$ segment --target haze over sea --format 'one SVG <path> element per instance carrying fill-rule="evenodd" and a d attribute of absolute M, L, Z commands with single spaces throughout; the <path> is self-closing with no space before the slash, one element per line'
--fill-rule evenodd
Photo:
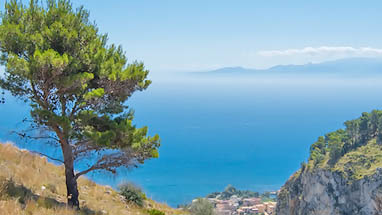
<path fill-rule="evenodd" d="M 148 90 L 134 94 L 128 103 L 135 111 L 135 121 L 138 126 L 148 125 L 151 134 L 158 133 L 161 138 L 160 158 L 149 161 L 139 168 L 131 171 L 123 170 L 117 177 L 101 173 L 88 176 L 98 182 L 116 187 L 122 180 L 132 181 L 144 188 L 148 196 L 156 200 L 168 203 L 173 206 L 187 202 L 198 196 L 203 196 L 211 192 L 223 190 L 229 183 L 239 188 L 259 191 L 278 190 L 292 173 L 298 169 L 301 163 L 307 159 L 310 145 L 321 135 L 343 127 L 344 121 L 358 117 L 361 113 L 382 107 L 380 95 L 382 91 L 382 77 L 372 76 L 354 78 L 349 75 L 263 75 L 237 76 L 233 74 L 216 76 L 188 75 L 190 74 L 157 76 L 153 72 L 153 83 Z M 21 121 L 28 113 L 27 106 L 6 94 L 6 104 L 0 106 L 0 141 L 14 140 L 21 147 L 29 149 L 41 149 L 52 154 L 60 154 L 59 150 L 25 143 L 21 140 L 9 134 L 9 130 L 23 127 Z"/>

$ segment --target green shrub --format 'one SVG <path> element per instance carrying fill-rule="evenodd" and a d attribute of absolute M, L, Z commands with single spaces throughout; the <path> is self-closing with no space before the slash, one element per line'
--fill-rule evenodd
<path fill-rule="evenodd" d="M 143 207 L 144 205 L 144 200 L 146 199 L 146 195 L 142 192 L 141 188 L 140 188 L 132 183 L 124 183 L 119 186 L 120 192 L 121 195 L 125 198 L 127 202 L 135 204 L 138 206 Z"/>
<path fill-rule="evenodd" d="M 149 209 L 148 211 L 147 209 L 147 213 L 150 215 L 165 215 L 165 213 L 156 209 Z"/>
<path fill-rule="evenodd" d="M 214 215 L 214 208 L 213 204 L 206 199 L 201 198 L 199 199 L 198 199 L 192 203 L 190 209 L 191 215 Z"/>
<path fill-rule="evenodd" d="M 37 203 L 39 207 L 48 208 L 46 209 L 51 209 L 55 207 L 59 204 L 55 199 L 49 198 L 40 197 L 37 199 Z"/>
<path fill-rule="evenodd" d="M 19 185 L 15 183 L 12 179 L 6 179 L 6 180 L 1 182 L 0 190 L 3 196 L 4 194 L 7 196 L 18 199 L 19 203 L 24 204 L 34 196 L 31 190 L 30 190 L 22 185 Z"/>

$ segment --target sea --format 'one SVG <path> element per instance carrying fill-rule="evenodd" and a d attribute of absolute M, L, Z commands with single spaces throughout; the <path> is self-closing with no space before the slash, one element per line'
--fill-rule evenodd
<path fill-rule="evenodd" d="M 152 75 L 153 84 L 145 91 L 135 93 L 128 102 L 129 107 L 135 110 L 135 122 L 137 126 L 149 126 L 149 134 L 159 134 L 161 138 L 160 158 L 150 160 L 136 169 L 120 169 L 117 176 L 102 172 L 90 174 L 86 176 L 98 183 L 117 188 L 119 184 L 129 181 L 141 187 L 148 197 L 175 207 L 212 192 L 221 191 L 230 184 L 238 188 L 261 192 L 278 190 L 308 157 L 310 145 L 321 135 L 342 128 L 345 121 L 359 117 L 361 113 L 382 108 L 382 77 L 355 77 L 343 75 L 303 75 L 299 74 L 275 75 L 237 75 L 233 74 L 217 75 L 172 73 Z M 25 125 L 22 121 L 29 113 L 28 105 L 6 93 L 6 104 L 0 104 L 0 142 L 10 141 L 22 148 L 37 150 L 53 155 L 61 156 L 59 149 L 39 143 L 30 143 L 15 136 L 11 131 L 22 129 Z"/>

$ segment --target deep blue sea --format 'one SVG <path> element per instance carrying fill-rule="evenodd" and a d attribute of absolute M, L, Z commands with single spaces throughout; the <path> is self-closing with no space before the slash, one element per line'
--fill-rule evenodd
<path fill-rule="evenodd" d="M 131 171 L 123 170 L 116 176 L 105 174 L 92 174 L 88 176 L 98 183 L 107 184 L 115 187 L 122 181 L 132 181 L 142 187 L 150 198 L 175 206 L 215 191 L 222 191 L 229 183 L 241 189 L 248 189 L 260 192 L 279 189 L 292 173 L 298 169 L 301 162 L 307 159 L 310 144 L 319 136 L 336 129 L 342 128 L 344 121 L 358 117 L 363 112 L 378 108 L 382 109 L 382 78 L 373 77 L 357 78 L 342 76 L 303 76 L 299 75 L 269 76 L 265 75 L 236 77 L 232 75 L 218 76 L 176 75 L 152 76 L 153 83 L 147 91 L 135 93 L 128 103 L 135 111 L 135 121 L 138 126 L 148 125 L 151 134 L 158 133 L 161 138 L 160 158 L 149 161 L 139 168 Z M 40 146 L 27 144 L 11 135 L 8 131 L 23 127 L 21 120 L 28 115 L 27 106 L 20 101 L 16 101 L 7 95 L 6 104 L 0 105 L 0 141 L 14 140 L 22 148 L 47 150 L 51 153 L 60 153 L 55 149 L 47 149 Z"/>

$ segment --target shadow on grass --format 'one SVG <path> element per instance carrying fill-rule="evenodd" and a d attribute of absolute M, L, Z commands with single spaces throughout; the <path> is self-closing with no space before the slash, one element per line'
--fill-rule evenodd
<path fill-rule="evenodd" d="M 56 199 L 51 198 L 47 197 L 43 197 L 33 193 L 30 189 L 26 188 L 25 186 L 16 184 L 12 179 L 5 179 L 1 180 L 0 181 L 0 197 L 5 196 L 7 196 L 18 200 L 19 203 L 25 206 L 28 201 L 35 201 L 39 207 L 48 208 L 46 209 L 62 208 L 66 208 L 67 206 L 65 203 L 57 201 Z M 86 207 L 83 207 L 79 212 L 80 215 L 95 215 L 102 214 L 102 212 L 96 212 Z"/>

